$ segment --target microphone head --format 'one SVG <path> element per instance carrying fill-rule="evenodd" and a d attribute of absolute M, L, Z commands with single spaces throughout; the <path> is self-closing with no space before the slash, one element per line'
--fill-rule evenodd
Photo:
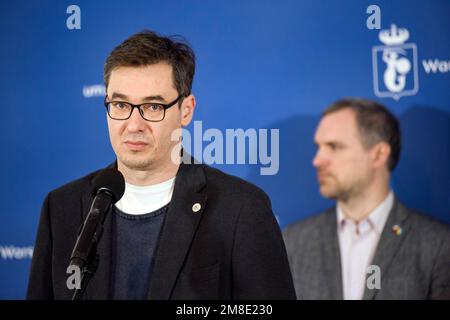
<path fill-rule="evenodd" d="M 116 203 L 123 196 L 125 189 L 125 181 L 123 175 L 116 169 L 104 169 L 98 173 L 95 177 L 92 182 L 93 183 L 92 192 L 94 196 L 98 194 L 99 191 L 107 189 L 112 195 L 113 197 L 113 203 Z"/>

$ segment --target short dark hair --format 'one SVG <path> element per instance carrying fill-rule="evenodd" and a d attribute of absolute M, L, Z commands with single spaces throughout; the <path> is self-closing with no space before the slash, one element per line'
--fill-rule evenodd
<path fill-rule="evenodd" d="M 192 49 L 186 41 L 179 37 L 167 37 L 161 36 L 152 31 L 145 30 L 131 36 L 122 43 L 113 49 L 107 58 L 104 67 L 104 82 L 107 89 L 111 72 L 116 68 L 124 66 L 140 67 L 155 64 L 161 62 L 165 62 L 172 66 L 173 72 L 174 85 L 179 94 L 186 98 L 191 92 L 193 79 L 195 71 L 195 55 Z"/>
<path fill-rule="evenodd" d="M 323 112 L 322 117 L 335 112 L 345 109 L 350 109 L 355 112 L 357 125 L 361 140 L 362 145 L 366 148 L 370 148 L 379 142 L 383 141 L 389 144 L 391 149 L 391 153 L 388 162 L 388 169 L 392 172 L 395 168 L 400 158 L 401 148 L 401 137 L 400 124 L 397 118 L 383 105 L 371 100 L 359 98 L 346 98 L 336 101 Z"/>

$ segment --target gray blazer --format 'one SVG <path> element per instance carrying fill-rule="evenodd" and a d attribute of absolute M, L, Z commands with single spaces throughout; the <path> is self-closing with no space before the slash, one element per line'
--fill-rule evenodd
<path fill-rule="evenodd" d="M 404 206 L 396 199 L 388 218 L 376 250 L 372 264 L 380 267 L 381 281 L 381 289 L 365 289 L 363 299 L 450 299 L 450 227 L 427 216 L 418 213 Z M 290 226 L 285 229 L 283 233 L 296 291 L 297 299 L 343 299 L 340 253 L 337 231 L 337 222 L 336 209 L 332 208 L 322 213 Z M 391 229 L 396 225 L 400 226 L 402 231 L 400 235 L 396 235 Z"/>

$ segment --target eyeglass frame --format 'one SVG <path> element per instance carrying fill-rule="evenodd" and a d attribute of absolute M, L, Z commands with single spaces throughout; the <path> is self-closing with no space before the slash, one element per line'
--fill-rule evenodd
<path fill-rule="evenodd" d="M 108 116 L 112 119 L 121 121 L 122 120 L 128 120 L 131 116 L 135 108 L 137 108 L 141 117 L 146 121 L 153 122 L 160 122 L 164 120 L 165 118 L 166 110 L 170 108 L 181 100 L 184 99 L 183 95 L 179 95 L 175 100 L 167 104 L 157 103 L 148 102 L 140 104 L 133 104 L 129 102 L 117 100 L 109 101 L 107 101 L 108 96 L 106 95 L 104 99 L 104 104 L 106 108 Z M 127 118 L 121 119 L 113 118 L 110 114 L 109 110 L 108 105 L 114 102 L 119 102 L 127 104 L 131 106 L 131 110 L 129 115 Z M 147 105 L 149 104 L 162 106 L 164 111 L 163 116 L 161 120 L 151 120 L 144 118 L 143 113 L 144 112 L 140 110 L 142 105 Z"/>

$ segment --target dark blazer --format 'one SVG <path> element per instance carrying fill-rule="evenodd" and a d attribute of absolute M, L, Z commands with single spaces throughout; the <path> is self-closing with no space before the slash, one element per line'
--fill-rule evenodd
<path fill-rule="evenodd" d="M 296 299 L 282 235 L 271 209 L 270 200 L 261 189 L 245 181 L 204 165 L 182 164 L 178 171 L 171 203 L 161 231 L 158 249 L 155 254 L 153 271 L 148 294 L 148 299 Z M 70 274 L 66 274 L 71 252 L 77 239 L 77 233 L 89 210 L 92 200 L 90 193 L 92 180 L 96 172 L 61 187 L 49 193 L 43 205 L 32 262 L 27 299 L 70 299 L 73 293 L 65 285 Z M 88 286 L 85 295 L 85 299 L 106 299 L 110 298 L 112 215 L 108 213 L 103 236 L 98 246 L 100 260 L 97 271 Z M 201 204 L 201 210 L 195 213 L 191 207 L 196 203 Z"/>
<path fill-rule="evenodd" d="M 389 215 L 378 244 L 372 264 L 380 267 L 381 281 L 381 289 L 365 289 L 363 299 L 450 299 L 450 227 L 405 207 L 396 199 Z M 283 233 L 286 245 L 296 292 L 299 299 L 343 299 L 340 252 L 337 231 L 337 220 L 336 209 L 332 208 L 325 212 L 288 227 Z M 392 229 L 397 224 L 401 229 L 401 234 L 397 235 Z"/>

